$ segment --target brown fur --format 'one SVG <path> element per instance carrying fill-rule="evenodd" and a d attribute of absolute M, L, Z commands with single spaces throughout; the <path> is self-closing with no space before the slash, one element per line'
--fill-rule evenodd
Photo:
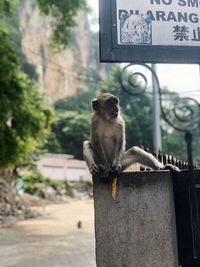
<path fill-rule="evenodd" d="M 94 112 L 91 122 L 91 127 L 90 140 L 84 142 L 83 147 L 83 153 L 85 160 L 92 175 L 99 174 L 101 177 L 106 178 L 111 174 L 115 175 L 119 171 L 123 170 L 132 164 L 137 162 L 147 166 L 153 169 L 166 169 L 154 156 L 135 146 L 125 152 L 125 128 L 124 121 L 120 114 L 119 100 L 116 96 L 106 93 L 99 96 L 94 100 L 92 101 L 92 105 Z M 173 170 L 179 171 L 175 166 L 169 165 L 167 167 Z"/>

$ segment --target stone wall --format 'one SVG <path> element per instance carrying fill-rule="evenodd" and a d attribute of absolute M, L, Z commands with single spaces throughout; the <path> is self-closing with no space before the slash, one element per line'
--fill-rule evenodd
<path fill-rule="evenodd" d="M 172 182 L 170 175 L 168 171 L 157 172 L 153 172 L 123 173 L 118 179 L 116 200 L 113 200 L 111 193 L 111 185 L 102 184 L 97 178 L 94 182 L 95 227 L 96 237 L 96 255 L 97 267 L 177 267 L 177 248 L 175 218 L 174 205 Z"/>

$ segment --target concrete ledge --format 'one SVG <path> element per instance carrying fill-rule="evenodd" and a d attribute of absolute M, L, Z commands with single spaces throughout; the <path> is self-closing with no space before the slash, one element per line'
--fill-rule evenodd
<path fill-rule="evenodd" d="M 175 215 L 172 180 L 168 171 L 153 171 L 151 172 L 124 173 L 118 178 L 117 195 L 116 201 L 112 200 L 111 189 L 111 184 L 104 184 L 98 179 L 94 179 L 94 195 L 95 217 L 96 249 L 96 257 L 97 267 L 178 267 Z"/>

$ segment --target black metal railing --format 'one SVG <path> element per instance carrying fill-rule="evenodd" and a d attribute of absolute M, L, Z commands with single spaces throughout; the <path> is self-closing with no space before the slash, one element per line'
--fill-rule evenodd
<path fill-rule="evenodd" d="M 169 164 L 171 164 L 177 167 L 181 170 L 185 170 L 189 169 L 189 164 L 188 160 L 182 160 L 178 159 L 174 156 L 169 154 L 164 154 L 160 152 L 161 153 L 156 154 L 155 152 L 151 152 L 150 149 L 149 149 L 145 147 L 141 146 L 139 147 L 143 149 L 147 152 L 152 154 L 156 159 L 164 165 Z M 149 168 L 144 166 L 140 166 L 140 170 L 142 171 L 146 171 L 150 170 Z M 194 169 L 199 169 L 199 165 L 197 164 L 195 164 L 194 167 Z"/>

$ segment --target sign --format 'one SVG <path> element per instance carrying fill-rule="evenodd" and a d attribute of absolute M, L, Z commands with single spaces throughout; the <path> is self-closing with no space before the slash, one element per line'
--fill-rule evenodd
<path fill-rule="evenodd" d="M 100 47 L 101 61 L 106 62 L 130 62 L 134 61 L 138 62 L 165 63 L 200 63 L 200 0 L 100 0 Z"/>

